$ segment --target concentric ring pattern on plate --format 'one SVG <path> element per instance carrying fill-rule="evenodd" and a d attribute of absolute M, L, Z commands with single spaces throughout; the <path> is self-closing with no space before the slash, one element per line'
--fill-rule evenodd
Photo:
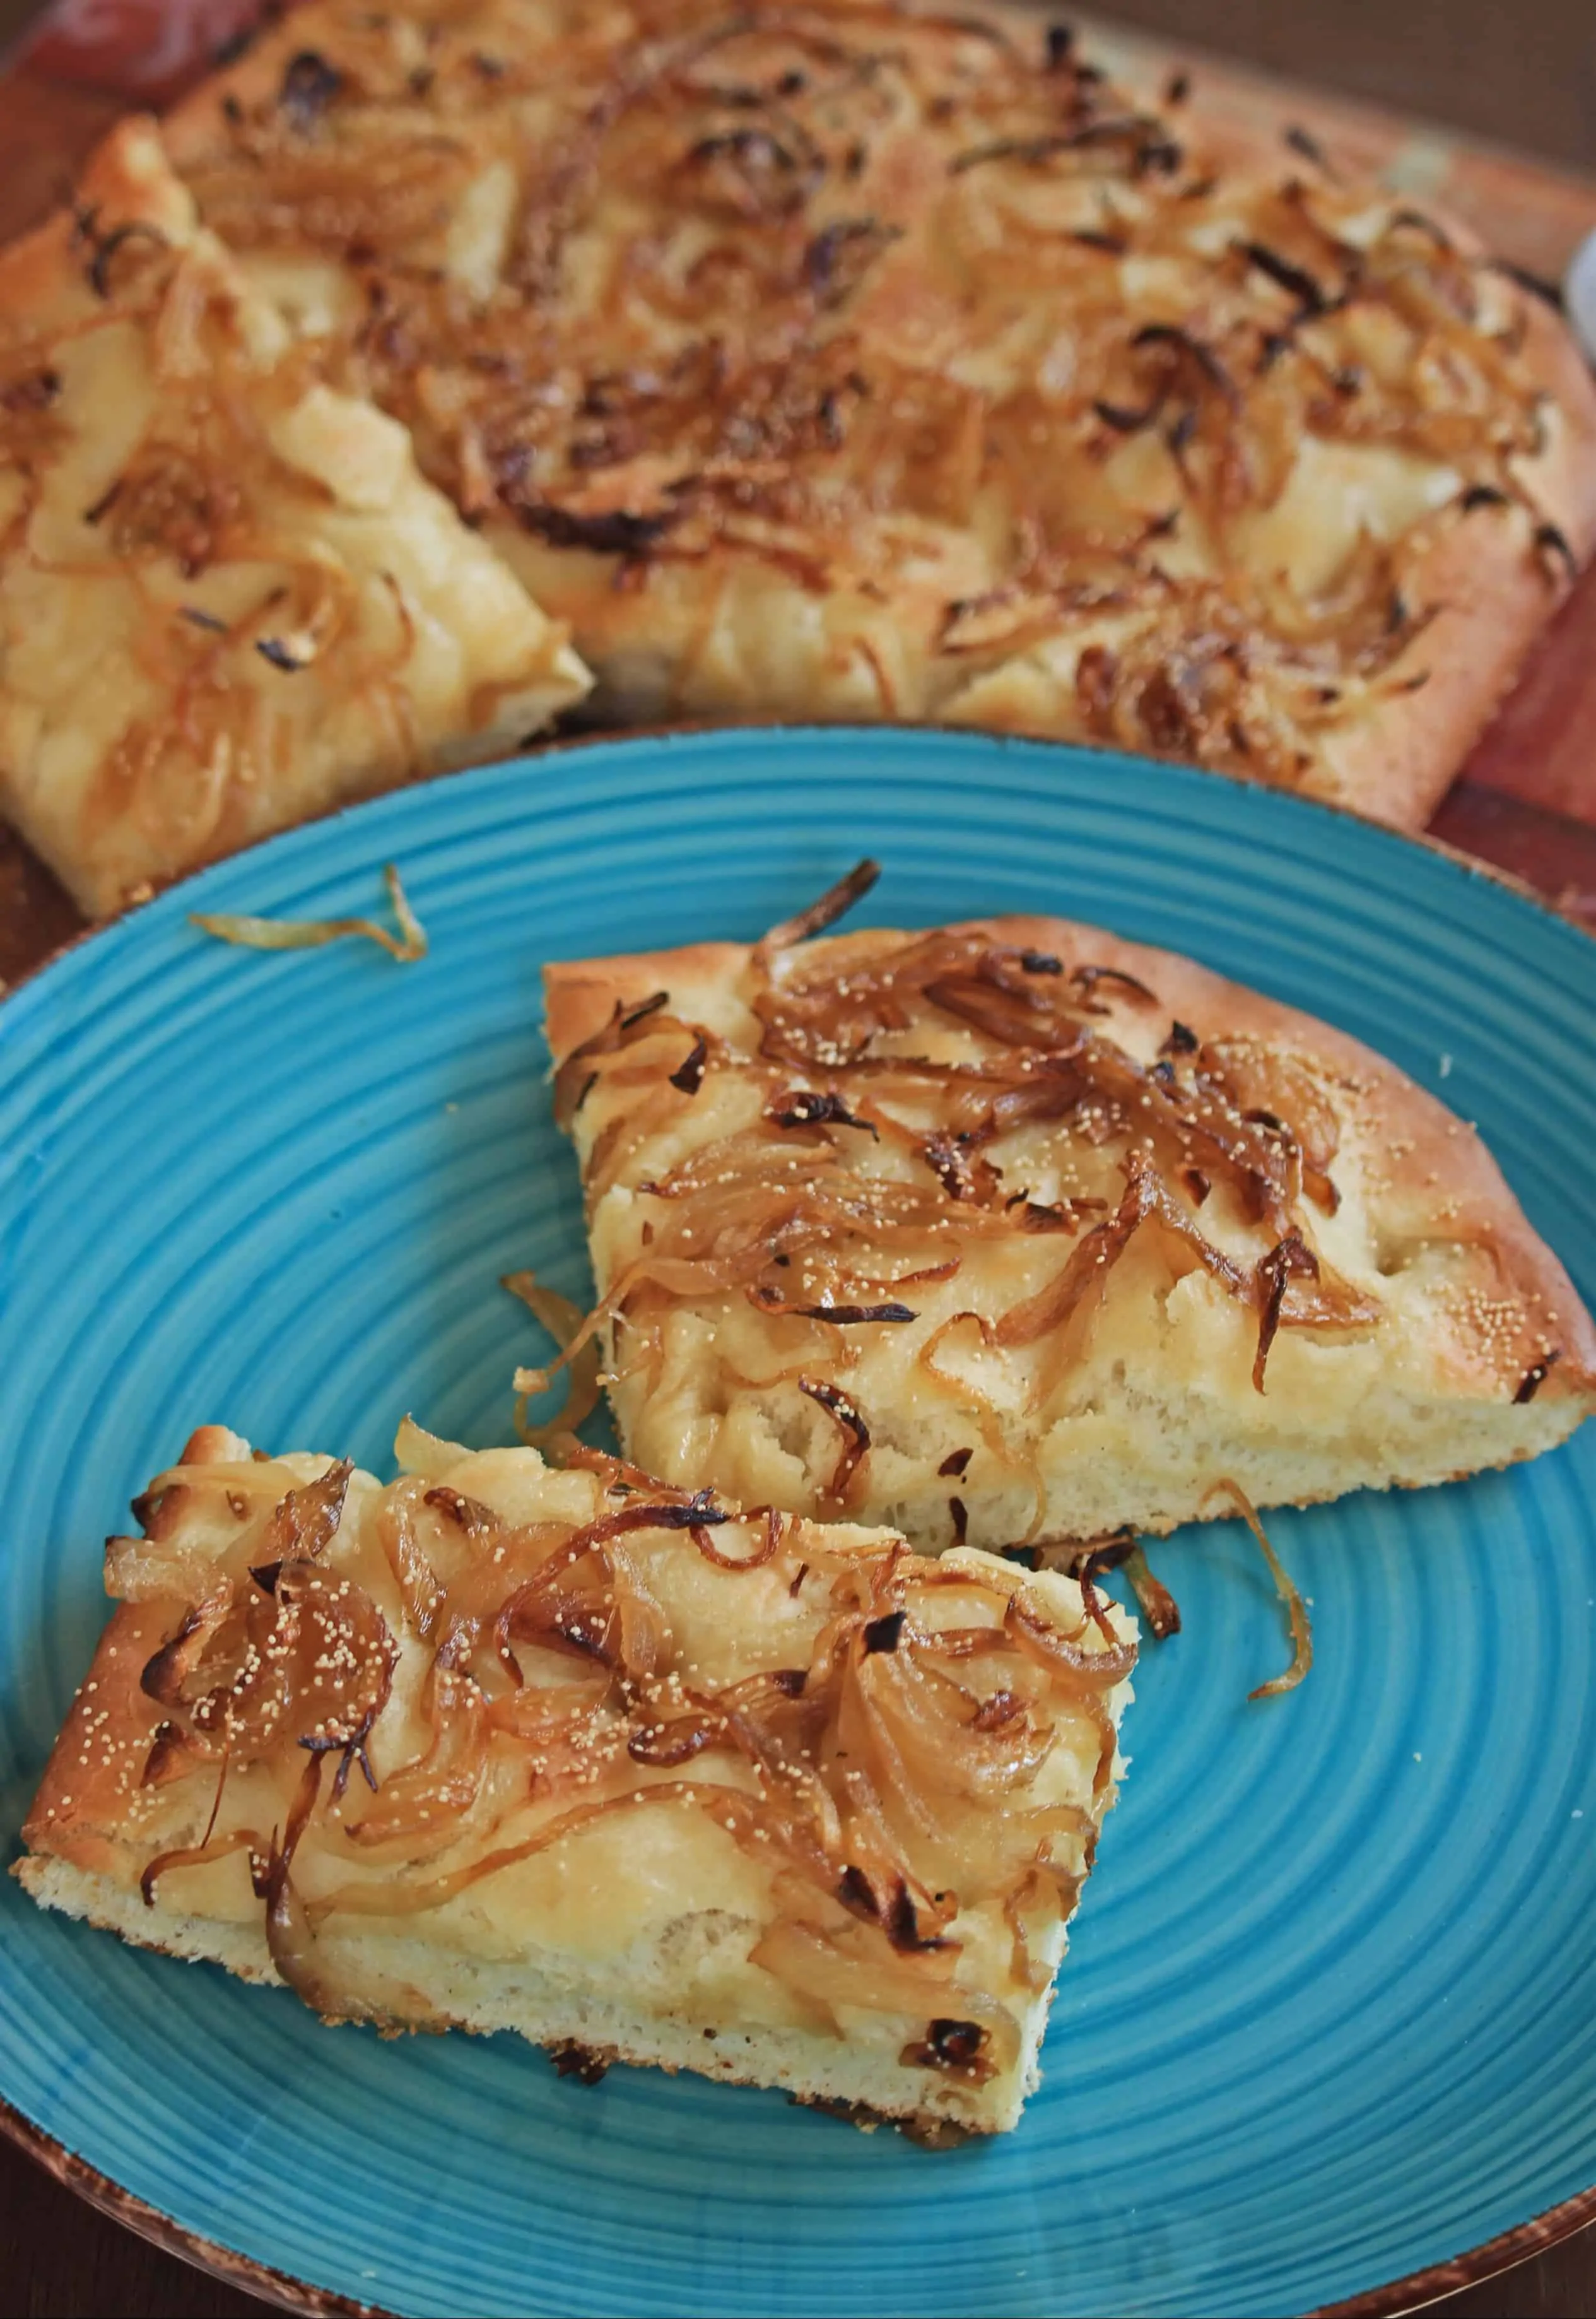
<path fill-rule="evenodd" d="M 187 2228 L 327 2289 L 415 2312 L 1252 2313 L 1301 2310 L 1453 2255 L 1596 2182 L 1595 1437 L 1528 1468 L 1427 1493 L 1280 1516 L 1276 1539 L 1314 1602 L 1319 1663 L 1299 1693 L 1249 1705 L 1287 1647 L 1267 1574 L 1233 1523 L 1165 1548 L 1186 1631 L 1145 1658 L 1127 1737 L 1134 1763 L 1060 1981 L 1041 2092 L 1014 2137 L 934 2157 L 749 2093 L 619 2071 L 589 2092 L 511 2039 L 410 2041 L 321 2028 L 285 1993 L 250 1991 L 35 1913 L 8 1881 L 0 1900 L 0 2092 L 47 2133 Z M 910 923 L 997 909 L 1059 910 L 1193 953 L 1367 1037 L 1483 1125 L 1518 1192 L 1591 1295 L 1596 1087 L 1589 1069 L 1596 950 L 1513 893 L 1363 825 L 1171 768 L 953 735 L 766 731 L 591 745 L 417 790 L 271 844 L 81 945 L 0 1008 L 0 1810 L 8 1844 L 101 1620 L 99 1541 L 196 1421 L 223 1419 L 266 1443 L 350 1450 L 382 1469 L 401 1412 L 476 1442 L 507 1435 L 509 1368 L 540 1340 L 494 1280 L 526 1262 L 579 1296 L 587 1284 L 574 1176 L 548 1118 L 537 977 L 543 958 L 758 932 L 870 850 L 888 866 L 866 915 Z M 434 943 L 427 964 L 402 971 L 363 944 L 269 958 L 209 944 L 186 924 L 191 906 L 319 914 L 371 907 L 387 858 L 398 860 Z"/>

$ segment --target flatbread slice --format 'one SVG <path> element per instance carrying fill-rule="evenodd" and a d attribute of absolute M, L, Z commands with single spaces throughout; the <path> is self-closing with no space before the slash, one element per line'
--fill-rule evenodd
<path fill-rule="evenodd" d="M 1191 103 L 1111 86 L 1059 27 L 1024 9 L 921 10 L 885 0 L 811 0 L 778 11 L 728 13 L 718 0 L 623 0 L 598 10 L 539 0 L 383 11 L 330 0 L 293 14 L 183 113 L 179 152 L 205 214 L 412 429 L 424 464 L 573 631 L 609 721 L 745 713 L 928 719 L 1095 741 L 1202 762 L 1355 807 L 1399 826 L 1421 826 L 1596 538 L 1596 388 L 1556 313 L 1451 222 L 1343 174 L 1298 131 L 1244 145 Z"/>
<path fill-rule="evenodd" d="M 470 1453 L 404 1425 L 393 1485 L 320 1457 L 266 1457 L 221 1428 L 203 1428 L 137 1506 L 146 1535 L 108 1543 L 107 1587 L 120 1600 L 32 1807 L 17 1874 L 34 1899 L 153 1947 L 290 1986 L 327 2018 L 413 2028 L 516 2029 L 590 2077 L 616 2057 L 763 2086 L 935 2136 L 1011 2128 L 1032 2086 L 1055 1972 L 1118 1773 L 1115 1733 L 1137 1651 L 1133 1621 L 1072 1581 L 971 1552 L 933 1567 L 892 1535 L 726 1508 L 707 1489 L 690 1497 L 592 1451 L 557 1472 L 530 1448 Z"/>
<path fill-rule="evenodd" d="M 1568 1436 L 1596 1403 L 1596 1333 L 1562 1267 L 1534 1233 L 1474 1131 L 1357 1042 L 1180 958 L 1063 920 L 1016 916 L 944 928 L 688 949 L 550 966 L 546 983 L 558 1113 L 580 1154 L 609 1395 L 627 1453 L 662 1473 L 816 1514 L 894 1523 L 923 1548 L 1097 1538 L 1127 1526 L 1150 1533 L 1233 1509 L 1228 1482 L 1261 1506 L 1442 1480 L 1538 1454 Z"/>
<path fill-rule="evenodd" d="M 90 915 L 105 915 L 158 883 L 279 827 L 422 772 L 494 754 L 543 725 L 586 689 L 586 674 L 558 627 L 418 471 L 402 427 L 321 380 L 274 308 L 248 288 L 170 171 L 153 123 L 132 120 L 116 130 L 88 167 L 77 207 L 0 257 L 0 804 Z"/>

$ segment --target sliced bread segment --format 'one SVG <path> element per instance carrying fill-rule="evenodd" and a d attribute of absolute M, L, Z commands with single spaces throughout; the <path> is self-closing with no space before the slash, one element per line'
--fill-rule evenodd
<path fill-rule="evenodd" d="M 1593 1406 L 1596 1334 L 1562 1266 L 1535 1234 L 1476 1132 L 1366 1047 L 1181 958 L 1059 919 L 1026 918 L 745 947 L 728 943 L 550 967 L 546 982 L 559 1110 L 581 1158 L 609 1390 L 627 1453 L 664 1475 L 818 1514 L 894 1524 L 923 1548 L 1098 1537 L 1126 1525 L 1154 1533 L 1231 1507 L 1222 1479 L 1263 1506 L 1438 1481 L 1536 1455 L 1564 1439 Z"/>
<path fill-rule="evenodd" d="M 150 1946 L 292 1987 L 325 2017 L 413 2027 L 515 2028 L 583 2070 L 617 2057 L 768 2086 L 936 2134 L 1012 2127 L 1032 2085 L 1056 1970 L 1117 1775 L 1116 1731 L 1137 1650 L 1132 1621 L 1075 1581 L 969 1552 L 932 1566 L 890 1533 L 833 1527 L 672 1489 L 596 1452 L 557 1472 L 529 1449 L 471 1453 L 405 1427 L 395 1484 L 315 1456 L 261 1460 L 240 1438 L 208 1427 L 140 1502 L 146 1536 L 110 1541 L 106 1582 L 121 1601 L 67 1720 L 28 1821 L 19 1877 L 36 1899 Z"/>
<path fill-rule="evenodd" d="M 151 122 L 131 120 L 116 129 L 86 169 L 77 206 L 0 257 L 0 804 L 92 916 L 110 913 L 155 885 L 275 829 L 426 771 L 495 754 L 542 726 L 589 681 L 561 629 L 419 471 L 403 426 L 332 383 L 197 218 Z"/>

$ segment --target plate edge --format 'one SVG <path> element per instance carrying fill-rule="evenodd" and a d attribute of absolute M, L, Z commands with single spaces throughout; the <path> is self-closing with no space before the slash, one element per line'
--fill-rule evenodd
<path fill-rule="evenodd" d="M 354 2300 L 332 2290 L 321 2288 L 194 2232 L 81 2159 L 0 2095 L 0 2134 L 59 2184 L 113 2221 L 159 2249 L 230 2287 L 256 2295 L 277 2307 L 311 2315 L 310 2319 L 394 2319 L 383 2305 Z"/>
<path fill-rule="evenodd" d="M 1596 2220 L 1595 2187 L 1576 2194 L 1480 2245 L 1339 2302 L 1315 2307 L 1304 2319 L 1400 2319 L 1400 2315 L 1429 2306 L 1467 2288 L 1483 2284 L 1553 2249 Z"/>
<path fill-rule="evenodd" d="M 131 920 L 174 891 L 180 891 L 224 861 L 238 861 L 309 828 L 342 820 L 394 797 L 524 762 L 626 744 L 755 733 L 849 735 L 863 740 L 881 735 L 924 733 L 969 741 L 981 739 L 1023 754 L 1063 747 L 1088 755 L 1123 758 L 1244 792 L 1281 798 L 1433 854 L 1468 876 L 1504 890 L 1555 923 L 1596 943 L 1596 928 L 1515 873 L 1424 831 L 1406 830 L 1336 800 L 1285 789 L 1276 784 L 1193 763 L 1040 734 L 1007 733 L 933 720 L 888 719 L 828 723 L 774 716 L 726 720 L 708 718 L 558 734 L 531 742 L 506 754 L 431 774 L 363 798 L 344 800 L 212 862 L 198 864 L 111 917 L 87 923 L 0 988 L 0 1007 L 62 959 Z"/>

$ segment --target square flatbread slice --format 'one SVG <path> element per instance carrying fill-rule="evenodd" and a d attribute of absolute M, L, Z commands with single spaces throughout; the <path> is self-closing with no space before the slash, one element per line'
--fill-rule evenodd
<path fill-rule="evenodd" d="M 1037 13 L 825 0 L 740 14 L 714 0 L 496 0 L 455 11 L 327 1 L 290 17 L 184 113 L 181 160 L 203 209 L 412 430 L 424 464 L 573 631 L 609 720 L 748 713 L 929 719 L 1100 742 L 1204 762 L 1421 827 L 1596 537 L 1596 390 L 1559 317 L 1452 222 L 1342 173 L 1299 137 L 1241 143 L 1194 102 L 1169 107 L 1114 86 Z"/>
<path fill-rule="evenodd" d="M 1533 1232 L 1476 1133 L 1377 1055 L 1331 1028 L 1177 957 L 1054 918 L 1005 918 L 923 933 L 869 932 L 799 945 L 717 945 L 549 967 L 546 982 L 558 1112 L 580 1153 L 609 1393 L 627 1454 L 662 1472 L 803 1511 L 896 1524 L 924 1549 L 1152 1531 L 1231 1508 L 1222 1479 L 1262 1504 L 1328 1499 L 1356 1488 L 1427 1484 L 1535 1455 L 1567 1437 L 1596 1401 L 1596 1333 L 1563 1268 Z"/>
<path fill-rule="evenodd" d="M 110 913 L 145 889 L 273 830 L 430 770 L 493 755 L 546 723 L 587 685 L 582 663 L 511 573 L 419 474 L 401 425 L 320 381 L 275 310 L 247 288 L 170 171 L 152 123 L 122 124 L 88 167 L 77 205 L 0 259 L 0 804 L 91 916 Z"/>
<path fill-rule="evenodd" d="M 972 1552 L 933 1566 L 892 1535 L 726 1507 L 708 1490 L 689 1497 L 593 1451 L 557 1472 L 529 1448 L 469 1453 L 405 1424 L 392 1486 L 318 1456 L 265 1458 L 237 1436 L 207 1427 L 137 1505 L 146 1535 L 109 1542 L 106 1585 L 120 1600 L 32 1807 L 19 1876 L 34 1899 L 149 1945 L 291 1987 L 324 2017 L 406 2027 L 513 2028 L 590 2073 L 613 2057 L 684 2069 L 897 2120 L 923 2135 L 1010 2128 L 1032 2085 L 1055 1972 L 1117 1776 L 1116 1730 L 1136 1654 L 1134 1622 L 1075 1582 Z"/>

